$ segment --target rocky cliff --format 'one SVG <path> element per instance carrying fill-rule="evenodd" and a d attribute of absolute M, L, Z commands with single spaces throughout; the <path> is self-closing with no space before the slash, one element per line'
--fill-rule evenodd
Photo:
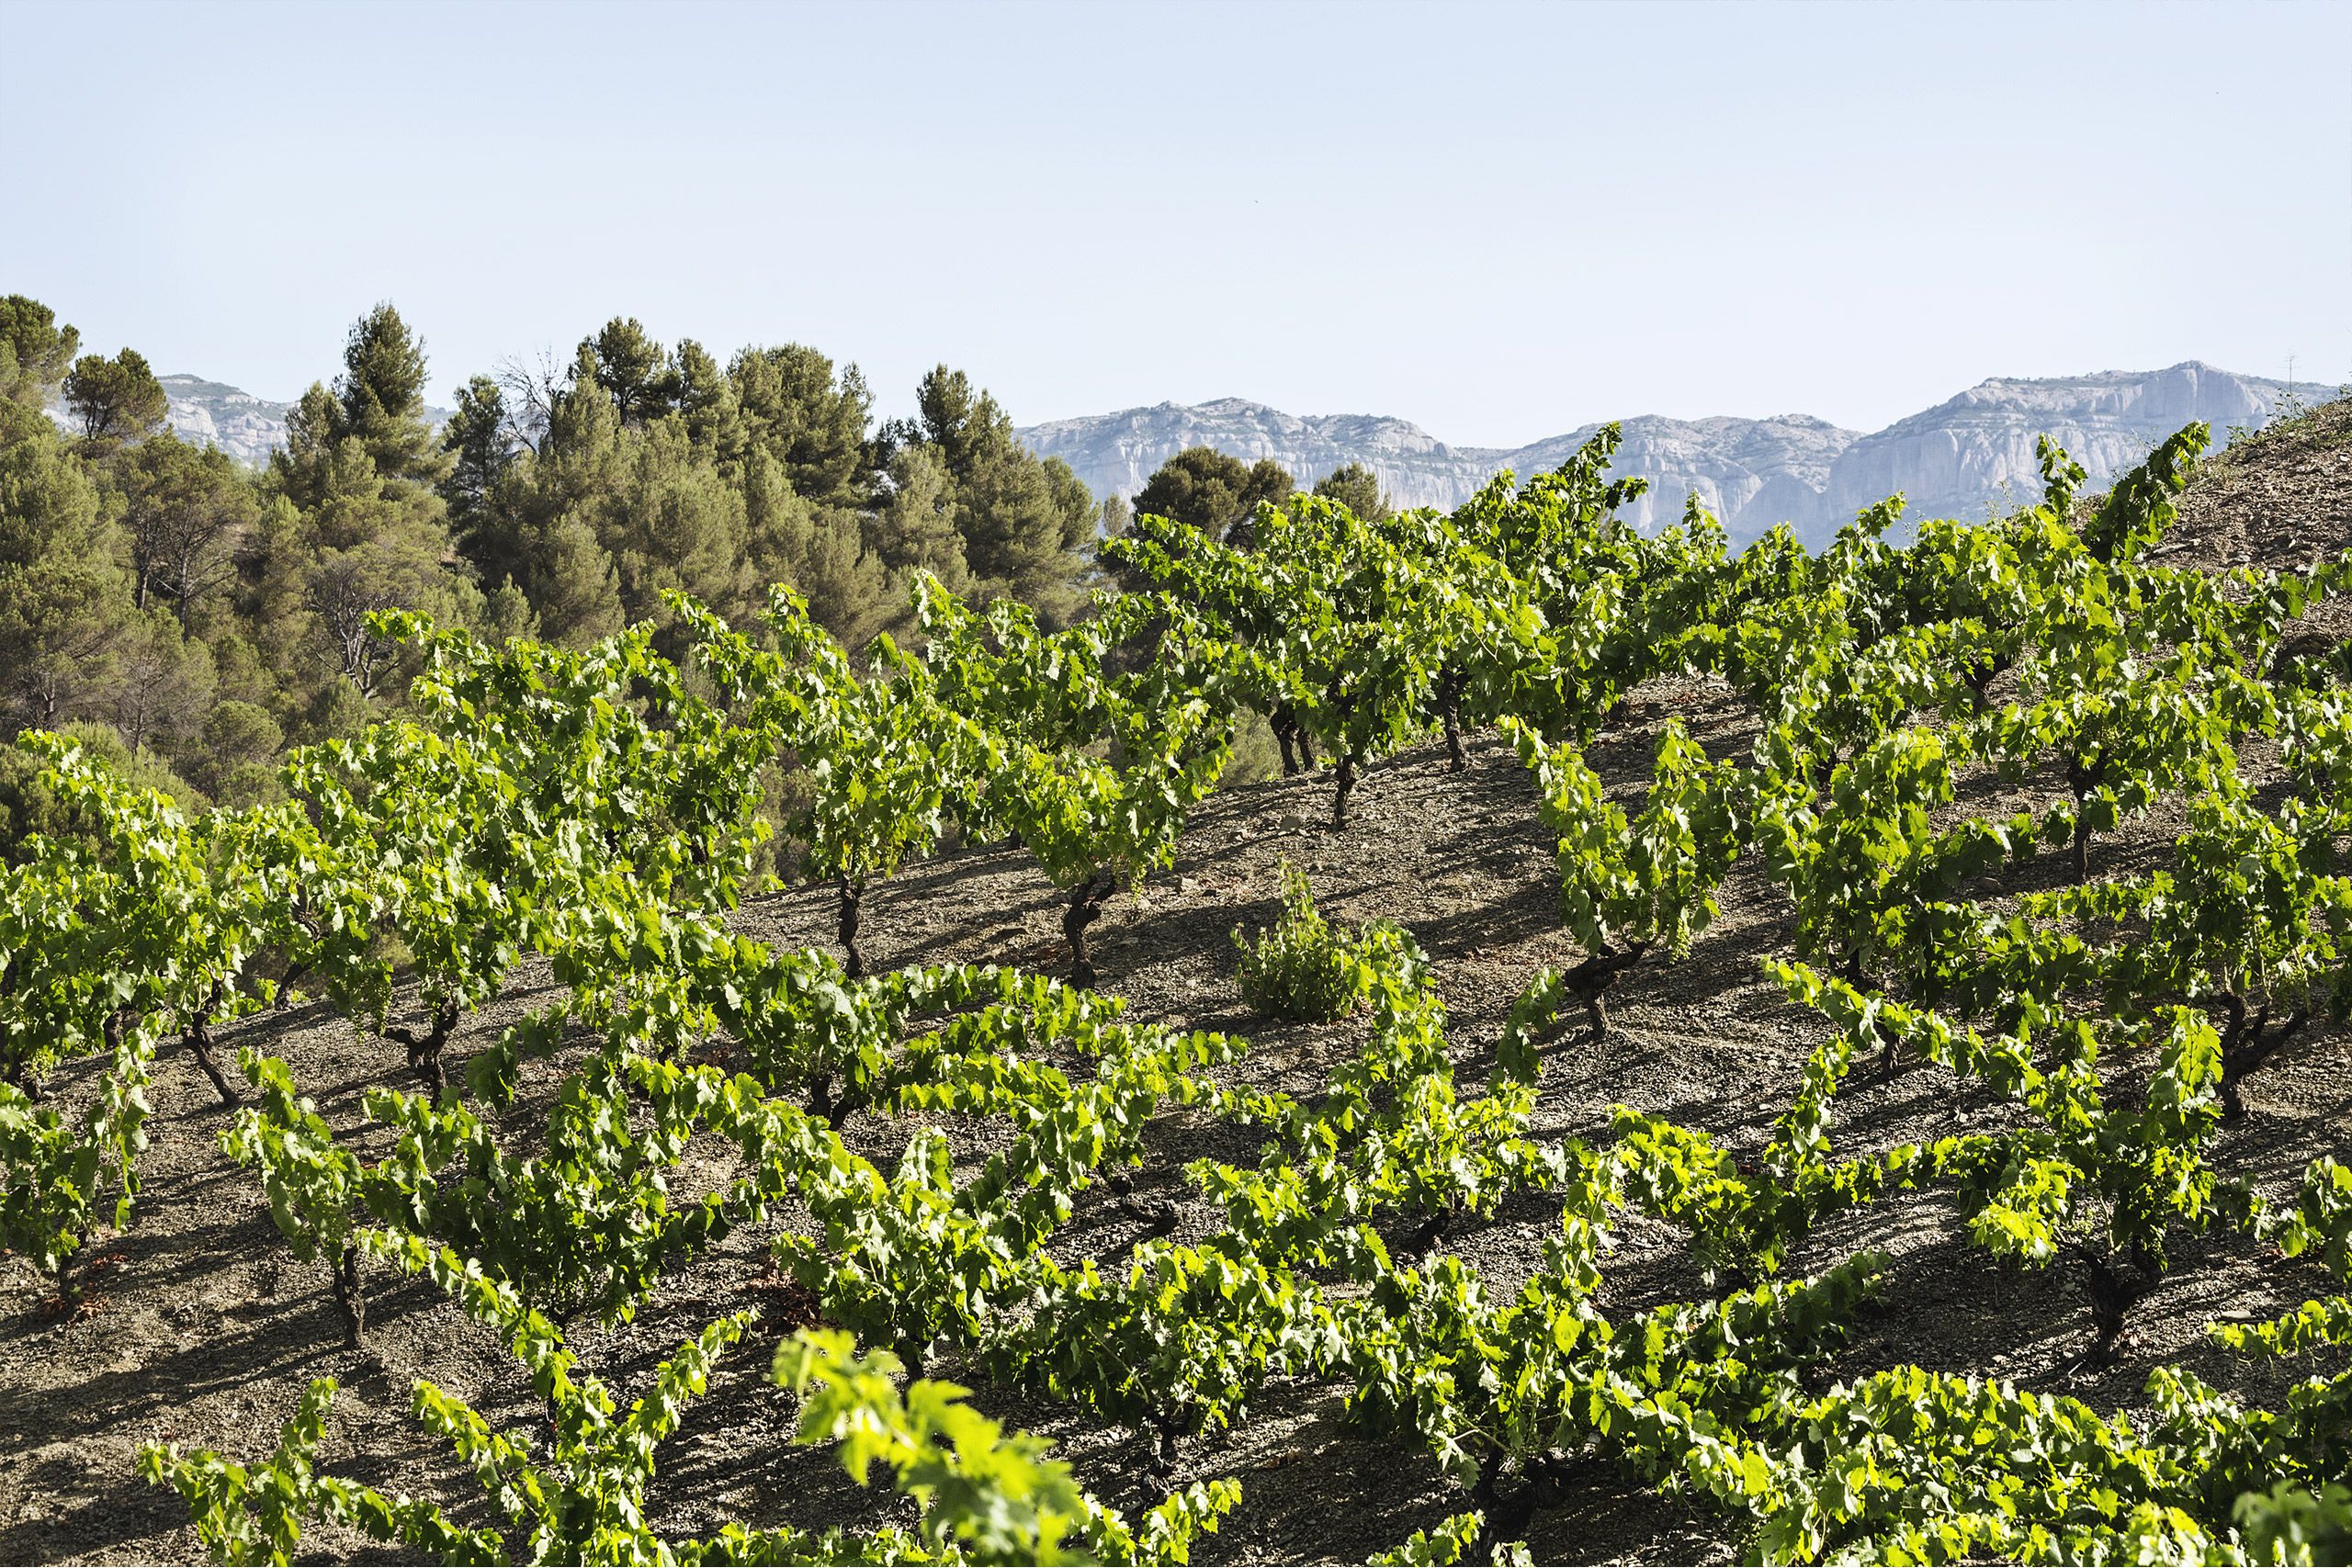
<path fill-rule="evenodd" d="M 266 461 L 269 453 L 286 442 L 286 416 L 291 404 L 269 401 L 229 386 L 185 374 L 159 378 L 169 400 L 168 422 L 180 438 L 196 444 L 215 446 L 242 461 L 257 464 Z"/>
<path fill-rule="evenodd" d="M 2192 361 L 2151 373 L 2109 372 L 2065 379 L 1989 379 L 1945 402 L 1855 441 L 1837 457 L 1823 495 L 1824 520 L 1832 528 L 1862 507 L 1898 491 L 1906 496 L 1910 513 L 1974 519 L 2041 493 L 2037 437 L 2048 434 L 2088 470 L 2094 485 L 2141 462 L 2154 443 L 2194 420 L 2211 423 L 2217 446 L 2268 422 L 2289 394 L 2285 383 L 2242 377 Z M 2307 401 L 2314 393 L 2307 383 L 2300 391 Z"/>
<path fill-rule="evenodd" d="M 2138 462 L 2154 442 L 2192 420 L 2212 423 L 2217 443 L 2267 422 L 2289 395 L 2285 383 L 2232 374 L 2192 361 L 2151 373 L 2110 372 L 2066 379 L 1991 379 L 1945 402 L 1866 435 L 1804 415 L 1678 420 L 1648 415 L 1625 420 L 1616 471 L 1649 477 L 1652 489 L 1633 512 L 1639 525 L 1654 529 L 1677 518 L 1692 491 L 1738 541 L 1787 520 L 1816 546 L 1865 505 L 1901 491 L 1912 514 L 1975 518 L 2039 492 L 2036 436 L 2046 432 L 2068 448 L 2099 483 Z M 1396 502 L 1453 508 L 1502 468 L 1525 476 L 1555 468 L 1598 427 L 1588 426 L 1514 449 L 1451 446 L 1406 421 L 1375 415 L 1295 416 L 1238 398 L 1191 407 L 1172 403 L 1028 427 L 1019 434 L 1040 455 L 1062 457 L 1095 491 L 1133 496 L 1160 462 L 1188 446 L 1207 445 L 1244 458 L 1274 457 L 1305 484 L 1351 460 L 1368 467 Z"/>
<path fill-rule="evenodd" d="M 234 387 L 190 375 L 176 374 L 159 377 L 168 400 L 167 423 L 185 441 L 215 446 L 243 462 L 260 465 L 287 440 L 287 416 L 293 404 L 262 399 Z M 429 423 L 436 427 L 448 418 L 447 411 L 428 407 L 424 411 Z M 55 402 L 50 412 L 62 424 L 68 422 L 62 402 Z"/>

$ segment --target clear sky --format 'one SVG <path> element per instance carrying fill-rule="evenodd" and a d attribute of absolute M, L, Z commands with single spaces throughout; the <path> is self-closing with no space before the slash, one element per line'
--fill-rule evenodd
<path fill-rule="evenodd" d="M 2194 357 L 2253 374 L 2352 378 L 2352 5 L 1822 6 L 914 5 L 796 6 L 48 5 L 0 0 L 9 64 L 0 127 L 0 288 L 46 299 L 96 346 L 286 399 L 333 370 L 348 321 L 389 297 L 427 340 L 435 398 L 503 356 L 569 346 L 616 312 L 726 354 L 741 343 L 807 342 L 863 365 L 888 412 L 939 360 L 971 370 L 1022 422 L 1238 394 L 1300 413 L 1393 412 L 1457 444 L 1515 445 L 1605 416 L 1803 412 L 1871 429 L 1987 377 L 2152 367 Z"/>

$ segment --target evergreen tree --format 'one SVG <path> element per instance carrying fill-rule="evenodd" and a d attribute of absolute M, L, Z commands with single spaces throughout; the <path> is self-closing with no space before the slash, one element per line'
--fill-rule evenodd
<path fill-rule="evenodd" d="M 1360 519 L 1374 522 L 1385 521 L 1396 512 L 1382 491 L 1375 475 L 1360 462 L 1351 462 L 1340 466 L 1314 484 L 1313 494 L 1336 502 Z"/>
<path fill-rule="evenodd" d="M 936 449 L 956 488 L 956 518 L 966 560 L 982 594 L 1014 596 L 1034 606 L 1049 623 L 1065 620 L 1077 609 L 1085 561 L 1076 547 L 1091 537 L 1099 513 L 1085 488 L 1065 464 L 1043 462 L 1016 441 L 1011 418 L 989 394 L 943 364 L 924 378 L 917 392 L 918 418 L 898 439 L 916 438 Z"/>
<path fill-rule="evenodd" d="M 0 400 L 0 713 L 8 720 L 0 732 L 24 724 L 48 728 L 98 711 L 131 610 L 128 585 L 118 570 L 115 531 L 102 495 L 85 466 L 74 459 L 55 424 L 32 402 Z"/>
<path fill-rule="evenodd" d="M 285 444 L 270 454 L 271 485 L 300 510 L 316 507 L 331 487 L 335 451 L 345 435 L 343 408 L 324 383 L 314 382 L 287 412 Z"/>
<path fill-rule="evenodd" d="M 24 295 L 0 296 L 0 400 L 40 407 L 52 389 L 63 379 L 79 346 L 79 332 L 70 325 L 59 326 L 51 309 Z"/>
<path fill-rule="evenodd" d="M 858 515 L 844 509 L 817 506 L 792 491 L 781 464 L 766 452 L 754 452 L 743 466 L 743 493 L 754 587 L 763 593 L 768 585 L 786 582 L 802 594 L 811 617 L 846 646 L 860 646 L 899 616 L 907 601 L 903 583 L 893 579 L 884 560 L 867 547 Z"/>
<path fill-rule="evenodd" d="M 1133 499 L 1136 514 L 1165 516 L 1190 525 L 1215 538 L 1225 538 L 1250 518 L 1261 502 L 1281 504 L 1295 489 L 1291 475 L 1270 458 L 1250 463 L 1203 445 L 1185 449 L 1166 461 Z"/>
<path fill-rule="evenodd" d="M 565 514 L 542 530 L 535 542 L 526 590 L 544 637 L 560 644 L 582 646 L 612 634 L 625 625 L 616 566 L 588 524 L 578 515 Z"/>
<path fill-rule="evenodd" d="M 511 563 L 500 562 L 494 576 L 481 534 L 492 525 L 491 497 L 514 463 L 518 450 L 501 387 L 490 377 L 476 374 L 458 394 L 457 406 L 444 431 L 443 448 L 452 460 L 449 471 L 436 488 L 447 509 L 451 532 L 458 548 L 482 570 L 485 581 L 496 582 L 512 574 Z"/>
<path fill-rule="evenodd" d="M 440 487 L 454 473 L 458 455 L 432 434 L 422 399 L 426 366 L 424 350 L 392 306 L 382 303 L 354 324 L 345 343 L 343 369 L 331 389 L 314 384 L 289 413 L 288 446 L 274 455 L 266 490 L 292 509 L 292 518 L 266 513 L 246 555 L 248 626 L 258 648 L 280 677 L 280 712 L 288 724 L 315 735 L 340 733 L 369 716 L 368 698 L 385 688 L 403 655 L 366 624 L 374 611 L 410 607 L 463 625 L 480 616 L 483 602 L 469 575 L 443 569 L 452 550 Z"/>
<path fill-rule="evenodd" d="M 853 363 L 836 371 L 832 360 L 810 347 L 790 344 L 775 348 L 748 348 L 736 355 L 728 370 L 739 400 L 748 444 L 769 453 L 781 464 L 795 493 L 817 505 L 865 505 L 874 490 L 879 456 L 868 434 L 872 398 L 861 372 Z"/>
<path fill-rule="evenodd" d="M 65 404 L 81 426 L 84 439 L 99 449 L 148 437 L 163 428 L 168 410 L 168 398 L 144 356 L 127 347 L 111 359 L 92 354 L 76 361 L 63 381 Z"/>
<path fill-rule="evenodd" d="M 314 618 L 334 670 L 362 699 L 375 696 L 397 666 L 399 645 L 379 634 L 368 622 L 379 612 L 406 607 L 448 616 L 452 608 L 441 590 L 446 586 L 437 560 L 413 540 L 394 536 L 319 549 L 306 577 L 305 605 Z"/>
<path fill-rule="evenodd" d="M 968 592 L 971 577 L 957 525 L 955 486 L 939 449 L 926 443 L 898 447 L 888 461 L 885 499 L 867 522 L 866 540 L 870 549 L 887 570 L 903 581 L 918 570 L 931 570 L 950 592 L 960 596 Z"/>
<path fill-rule="evenodd" d="M 123 498 L 122 529 L 130 548 L 134 604 L 144 610 L 152 592 L 162 594 L 185 627 L 196 604 L 235 575 L 235 548 L 253 524 L 258 509 L 254 492 L 232 460 L 216 449 L 195 447 L 168 434 L 148 440 L 126 455 L 114 472 Z"/>
<path fill-rule="evenodd" d="M 212 656 L 204 642 L 186 636 L 178 620 L 160 605 L 132 617 L 119 649 L 108 694 L 108 716 L 134 754 L 150 746 L 171 757 L 198 734 L 211 709 L 215 680 Z"/>
<path fill-rule="evenodd" d="M 746 453 L 747 429 L 740 400 L 733 382 L 713 356 L 695 341 L 682 339 L 676 351 L 673 374 L 676 387 L 676 406 L 695 446 L 714 457 L 721 465 L 731 468 L 741 462 Z"/>
<path fill-rule="evenodd" d="M 628 460 L 623 483 L 596 508 L 599 536 L 618 570 L 621 604 L 629 619 L 667 619 L 662 597 L 664 590 L 680 590 L 727 615 L 740 615 L 752 605 L 747 527 L 743 497 L 692 444 L 682 419 L 665 418 L 625 434 Z"/>
<path fill-rule="evenodd" d="M 439 482 L 454 460 L 435 444 L 424 414 L 423 397 L 427 367 L 423 343 L 412 333 L 393 306 L 384 301 L 354 324 L 345 344 L 344 370 L 334 387 L 340 418 L 333 434 L 356 438 L 387 482 L 431 486 Z"/>
<path fill-rule="evenodd" d="M 272 797 L 276 787 L 272 767 L 286 740 L 282 728 L 264 707 L 243 700 L 219 700 L 206 718 L 199 746 L 195 748 L 185 770 L 191 780 L 221 805 L 235 807 Z"/>
<path fill-rule="evenodd" d="M 638 319 L 614 317 L 591 339 L 582 340 L 583 360 L 592 365 L 594 381 L 610 398 L 623 425 L 639 424 L 669 412 L 677 390 L 677 381 L 664 348 L 647 333 Z"/>
<path fill-rule="evenodd" d="M 99 491 L 84 467 L 72 459 L 54 423 L 36 407 L 16 402 L 0 402 L 0 564 L 27 565 L 52 552 L 85 559 L 100 548 L 104 521 Z"/>
<path fill-rule="evenodd" d="M 61 552 L 27 563 L 0 563 L 0 738 L 21 727 L 51 728 L 69 719 L 96 712 L 112 681 L 119 651 L 134 615 L 121 574 L 106 563 L 73 558 Z"/>
<path fill-rule="evenodd" d="M 546 421 L 537 448 L 517 451 L 488 491 L 465 536 L 465 551 L 493 592 L 510 583 L 519 591 L 543 637 L 573 646 L 607 635 L 623 625 L 617 570 L 601 535 L 601 522 L 628 481 L 629 458 L 616 410 L 595 377 L 594 345 L 582 344 L 568 377 L 547 398 Z M 511 606 L 500 612 L 505 625 L 522 622 Z"/>

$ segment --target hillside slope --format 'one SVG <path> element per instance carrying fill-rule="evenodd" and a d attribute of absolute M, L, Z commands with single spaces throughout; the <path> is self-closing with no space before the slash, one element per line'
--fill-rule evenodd
<path fill-rule="evenodd" d="M 312 1375 L 343 1382 L 322 1465 L 379 1485 L 448 1499 L 464 1520 L 486 1517 L 472 1475 L 407 1416 L 410 1379 L 427 1375 L 500 1421 L 530 1424 L 545 1411 L 502 1350 L 429 1288 L 379 1282 L 367 1349 L 345 1351 L 323 1271 L 290 1260 L 251 1179 L 220 1154 L 220 1110 L 184 1054 L 158 1062 L 146 1192 L 136 1225 L 105 1245 L 94 1314 L 55 1324 L 29 1268 L 0 1269 L 0 1560 L 182 1562 L 198 1553 L 179 1499 L 131 1478 L 130 1453 L 159 1436 L 254 1458 Z M 1312 1089 L 1359 1043 L 1362 1024 L 1269 1025 L 1236 1001 L 1229 931 L 1273 918 L 1284 858 L 1306 867 L 1333 917 L 1400 920 L 1430 953 L 1466 1077 L 1486 1070 L 1510 1004 L 1537 968 L 1573 955 L 1555 908 L 1557 881 L 1528 782 L 1505 747 L 1487 737 L 1458 775 L 1429 747 L 1367 770 L 1349 831 L 1323 830 L 1329 781 L 1319 774 L 1223 791 L 1198 813 L 1175 867 L 1110 908 L 1095 948 L 1102 983 L 1146 1017 L 1250 1036 L 1249 1077 L 1297 1091 Z M 1827 1377 L 1904 1359 L 2075 1394 L 2101 1410 L 2143 1408 L 2149 1371 L 2168 1363 L 2245 1395 L 2277 1401 L 2301 1368 L 2240 1362 L 2203 1337 L 2208 1320 L 2278 1311 L 2329 1288 L 2315 1263 L 2280 1259 L 2224 1231 L 2191 1240 L 2112 1365 L 2067 1374 L 2088 1326 L 2075 1277 L 2007 1271 L 1964 1242 L 1944 1193 L 1897 1197 L 1822 1226 L 1790 1263 L 1804 1272 L 1868 1244 L 1892 1255 L 1887 1289 Z M 1724 886 L 1723 914 L 1679 964 L 1639 972 L 1612 997 L 1613 1031 L 1598 1044 L 1573 1034 L 1547 1063 L 1540 1131 L 1592 1137 L 1622 1102 L 1710 1130 L 1744 1156 L 1761 1145 L 1821 1027 L 1758 975 L 1758 957 L 1790 950 L 1790 908 L 1750 861 Z M 724 1519 L 876 1522 L 885 1506 L 848 1487 L 830 1456 L 786 1447 L 796 1406 L 765 1381 L 765 1346 L 788 1320 L 790 1299 L 763 1267 L 767 1235 L 807 1218 L 786 1211 L 674 1273 L 635 1324 L 572 1326 L 575 1347 L 632 1396 L 680 1337 L 718 1313 L 756 1303 L 770 1314 L 664 1459 L 652 1501 L 680 1529 L 708 1529 Z M 1278 1383 L 1234 1440 L 1186 1442 L 1175 1479 L 1238 1476 L 1245 1502 L 1195 1561 L 1360 1560 L 1465 1505 L 1424 1455 L 1349 1426 L 1328 1386 Z M 2233 452 L 2194 487 L 2177 547 L 2186 556 L 2286 566 L 2352 541 L 2352 407 L 2336 407 Z M 870 894 L 865 932 L 876 964 L 963 959 L 1057 964 L 1060 904 L 1023 853 L 986 850 L 943 855 Z M 1737 1552 L 1719 1516 L 1592 1466 L 1575 1469 L 1528 1527 L 1538 1561 L 1724 1562 Z M 2254 1115 L 2222 1136 L 2219 1163 L 2276 1182 L 2321 1152 L 2352 1156 L 2352 1033 L 2316 1028 L 2248 1083 Z M 287 1055 L 336 1125 L 354 1125 L 365 1088 L 401 1078 L 401 1052 L 311 1011 L 251 1023 L 233 1041 Z M 1755 721 L 1721 686 L 1674 682 L 1647 688 L 1589 754 L 1617 799 L 1639 795 L 1659 728 L 1676 715 L 1719 757 L 1749 743 Z M 1885 1080 L 1860 1074 L 1836 1104 L 1840 1152 L 1879 1152 L 1996 1111 L 1936 1071 L 1914 1067 Z M 1147 1443 L 1067 1409 L 989 1389 L 979 1370 L 947 1364 L 989 1413 L 1057 1438 L 1085 1483 L 1119 1506 L 1159 1495 Z M 1222 1220 L 1180 1178 L 1192 1157 L 1250 1158 L 1256 1135 L 1177 1114 L 1158 1124 L 1137 1193 L 1175 1204 L 1179 1237 L 1202 1237 Z M 1702 1289 L 1680 1236 L 1638 1220 L 1625 1225 L 1603 1303 L 1611 1309 L 1684 1299 Z M 1558 1202 L 1532 1201 L 1445 1242 L 1503 1292 L 1516 1288 L 1559 1223 Z M 812 887 L 750 906 L 740 923 L 762 938 L 823 945 L 834 929 L 831 890 Z M 1066 1234 L 1070 1253 L 1116 1260 L 1146 1229 L 1117 1196 L 1095 1189 Z M 2098 843 L 2096 872 L 2140 867 L 2164 853 L 2179 818 L 2172 803 Z M 459 1059 L 546 997 L 543 973 L 466 1024 Z M 843 1132 L 868 1158 L 893 1160 L 917 1122 L 856 1115 Z M 1972 810 L 2043 797 L 2046 780 L 1972 785 Z M 543 1117 L 554 1073 L 537 1067 L 509 1126 Z M 325 1534 L 304 1555 L 363 1557 L 354 1540 Z"/>

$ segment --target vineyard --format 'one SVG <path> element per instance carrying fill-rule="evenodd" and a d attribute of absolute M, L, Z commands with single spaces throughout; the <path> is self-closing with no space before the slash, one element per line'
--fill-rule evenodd
<path fill-rule="evenodd" d="M 583 650 L 479 640 L 409 614 L 375 622 L 413 676 L 408 703 L 356 738 L 296 752 L 282 803 L 190 818 L 57 736 L 28 735 L 62 822 L 0 886 L 0 1559 L 255 1562 L 2344 1561 L 2352 1524 L 2352 1159 L 2338 1133 L 2352 1071 L 2352 410 L 2337 402 L 2230 448 L 2185 428 L 2100 496 L 2054 446 L 2035 503 L 1984 524 L 1867 513 L 1817 557 L 1782 530 L 1736 552 L 1701 509 L 1655 537 L 1627 526 L 1607 430 L 1557 473 L 1498 481 L 1459 512 L 1368 519 L 1303 495 L 1223 538 L 1148 515 L 1103 547 L 1119 586 L 1067 628 L 920 582 L 916 637 L 845 650 L 781 587 L 758 624 L 729 624 L 694 602 Z M 1225 775 L 1242 726 L 1271 728 L 1285 776 L 1238 785 Z"/>

